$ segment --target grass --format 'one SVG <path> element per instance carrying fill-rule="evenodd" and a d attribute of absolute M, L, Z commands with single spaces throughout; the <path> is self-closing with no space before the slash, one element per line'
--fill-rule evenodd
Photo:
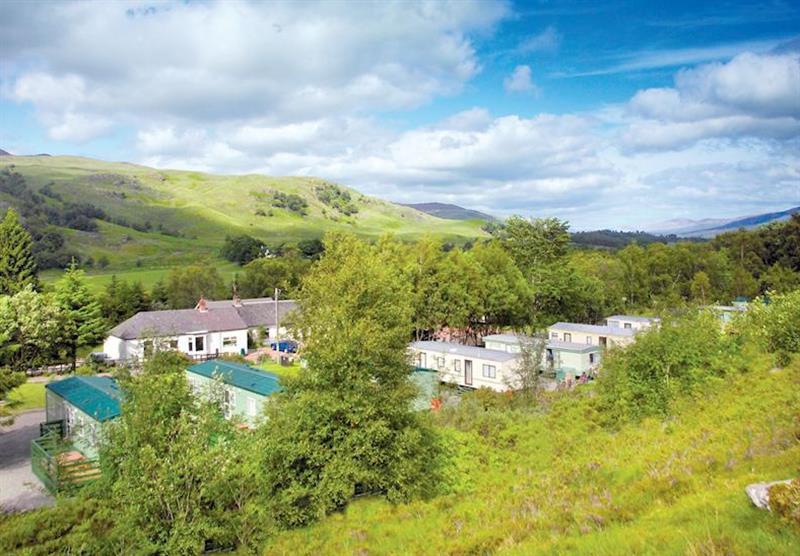
<path fill-rule="evenodd" d="M 10 404 L 10 408 L 13 413 L 19 413 L 31 410 L 45 407 L 45 383 L 39 382 L 26 382 L 10 392 L 7 397 Z"/>
<path fill-rule="evenodd" d="M 283 366 L 273 361 L 265 361 L 254 365 L 254 367 L 271 373 L 276 375 L 280 378 L 295 378 L 300 371 L 301 367 L 297 364 L 293 364 L 289 366 Z"/>
<path fill-rule="evenodd" d="M 798 476 L 800 457 L 800 419 L 800 361 L 790 368 L 774 373 L 760 362 L 751 373 L 733 378 L 707 394 L 683 401 L 671 419 L 651 419 L 613 431 L 597 426 L 600 416 L 593 413 L 590 387 L 576 394 L 556 394 L 547 413 L 505 415 L 489 412 L 475 415 L 473 424 L 456 429 L 439 417 L 439 428 L 458 453 L 452 474 L 460 477 L 456 494 L 396 506 L 375 498 L 355 500 L 343 513 L 333 515 L 312 526 L 279 534 L 264 549 L 263 554 L 587 554 L 795 554 L 800 543 L 800 531 L 779 521 L 774 515 L 754 508 L 743 491 L 747 484 Z"/>
<path fill-rule="evenodd" d="M 329 230 L 350 231 L 364 237 L 376 238 L 387 233 L 410 239 L 429 233 L 458 243 L 485 235 L 480 228 L 482 221 L 446 220 L 349 190 L 358 212 L 350 217 L 340 214 L 317 199 L 315 188 L 324 182 L 316 178 L 296 177 L 272 177 L 259 175 L 225 176 L 173 170 L 159 170 L 130 164 L 108 162 L 76 157 L 17 156 L 9 161 L 25 178 L 30 187 L 37 190 L 47 184 L 66 201 L 92 203 L 113 217 L 138 225 L 150 224 L 151 232 L 140 232 L 130 227 L 99 221 L 99 232 L 93 233 L 63 229 L 69 246 L 86 256 L 109 258 L 109 270 L 97 275 L 126 271 L 141 273 L 204 260 L 218 263 L 217 255 L 226 235 L 249 234 L 273 245 L 320 237 Z M 271 208 L 261 192 L 278 191 L 301 196 L 308 204 L 308 214 L 304 217 L 285 209 Z M 150 280 L 151 275 L 142 274 L 142 281 Z M 158 225 L 169 234 L 158 232 Z"/>
<path fill-rule="evenodd" d="M 157 281 L 164 280 L 172 269 L 170 266 L 162 268 L 136 268 L 128 270 L 90 271 L 86 273 L 86 285 L 95 293 L 101 292 L 111 280 L 112 276 L 116 276 L 120 280 L 131 282 L 141 282 L 145 289 L 150 290 Z M 212 259 L 206 263 L 215 265 L 224 281 L 229 282 L 237 272 L 241 272 L 241 267 L 228 261 L 220 259 Z M 40 273 L 39 277 L 45 285 L 53 285 L 64 272 L 60 270 L 52 269 Z"/>

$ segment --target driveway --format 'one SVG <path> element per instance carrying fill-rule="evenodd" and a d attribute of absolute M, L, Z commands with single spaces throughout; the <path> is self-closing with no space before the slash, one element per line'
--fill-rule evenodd
<path fill-rule="evenodd" d="M 28 510 L 53 504 L 54 500 L 31 470 L 30 461 L 30 442 L 39 436 L 39 423 L 45 421 L 45 411 L 41 409 L 18 414 L 12 426 L 0 426 L 0 513 Z"/>

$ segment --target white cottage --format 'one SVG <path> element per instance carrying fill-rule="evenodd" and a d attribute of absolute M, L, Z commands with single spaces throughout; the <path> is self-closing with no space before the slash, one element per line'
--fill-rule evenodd
<path fill-rule="evenodd" d="M 103 351 L 111 360 L 118 361 L 145 358 L 153 349 L 169 349 L 182 352 L 194 358 L 206 358 L 226 354 L 246 354 L 248 347 L 248 332 L 264 329 L 268 340 L 287 333 L 282 324 L 290 312 L 296 308 L 296 303 L 290 300 L 276 301 L 267 298 L 253 299 L 235 299 L 226 301 L 207 301 L 202 298 L 194 309 L 154 311 L 140 312 L 112 329 L 104 342 Z"/>
<path fill-rule="evenodd" d="M 411 344 L 410 348 L 414 364 L 417 368 L 437 371 L 441 381 L 464 387 L 473 388 L 487 387 L 497 391 L 505 391 L 511 389 L 508 385 L 514 381 L 514 372 L 517 362 L 518 354 L 472 346 L 467 346 L 450 342 L 418 341 Z"/>

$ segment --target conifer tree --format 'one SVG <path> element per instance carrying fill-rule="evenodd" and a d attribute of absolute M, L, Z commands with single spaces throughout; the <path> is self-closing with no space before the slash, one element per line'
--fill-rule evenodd
<path fill-rule="evenodd" d="M 74 260 L 56 286 L 55 300 L 64 313 L 62 333 L 63 337 L 63 345 L 72 363 L 72 369 L 75 370 L 78 348 L 95 345 L 102 339 L 106 329 L 106 323 L 103 317 L 100 303 L 89 290 L 84 279 L 84 272 L 78 268 Z"/>
<path fill-rule="evenodd" d="M 32 248 L 32 239 L 29 233 L 22 226 L 15 210 L 9 207 L 4 218 L 0 224 L 0 295 L 14 295 L 29 285 L 38 287 L 37 270 Z"/>

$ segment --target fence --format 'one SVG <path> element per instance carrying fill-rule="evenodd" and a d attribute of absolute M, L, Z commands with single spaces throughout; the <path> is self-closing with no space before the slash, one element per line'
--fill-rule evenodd
<path fill-rule="evenodd" d="M 53 430 L 43 436 L 31 442 L 31 464 L 33 472 L 51 493 L 58 494 L 74 490 L 98 478 L 101 473 L 98 460 L 85 458 L 78 452 L 71 449 Z"/>

